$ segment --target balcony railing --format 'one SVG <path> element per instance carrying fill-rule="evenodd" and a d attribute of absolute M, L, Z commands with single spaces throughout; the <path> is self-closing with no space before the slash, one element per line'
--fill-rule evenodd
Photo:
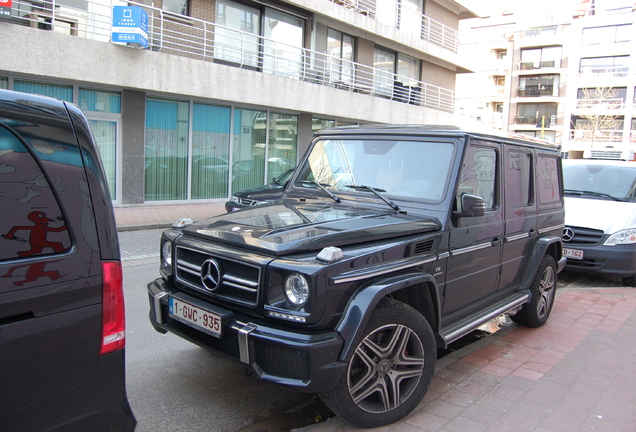
<path fill-rule="evenodd" d="M 570 132 L 570 141 L 574 141 L 590 143 L 619 143 L 629 139 L 629 134 L 621 130 L 600 130 L 578 129 L 572 129 Z"/>
<path fill-rule="evenodd" d="M 614 98 L 612 99 L 577 99 L 577 109 L 603 109 L 601 110 L 610 109 L 625 109 L 625 100 L 618 98 Z"/>
<path fill-rule="evenodd" d="M 376 96 L 414 105 L 453 113 L 455 94 L 451 90 L 358 63 L 345 60 L 312 50 L 286 44 L 254 34 L 233 29 L 202 20 L 172 13 L 156 8 L 133 2 L 127 2 L 131 6 L 142 6 L 149 15 L 147 49 L 200 60 L 233 65 L 265 73 L 358 93 Z M 111 38 L 112 6 L 110 0 L 105 4 L 99 0 L 87 0 L 85 10 L 56 4 L 54 0 L 38 3 L 38 7 L 24 0 L 13 0 L 12 21 L 15 23 L 105 42 L 109 42 Z"/>
<path fill-rule="evenodd" d="M 519 65 L 520 70 L 532 70 L 548 68 L 553 68 L 560 67 L 560 62 L 553 60 L 545 60 L 547 61 L 533 62 L 520 62 Z"/>
<path fill-rule="evenodd" d="M 519 88 L 517 91 L 517 97 L 530 97 L 553 96 L 559 96 L 554 94 L 554 91 L 552 87 L 549 87 L 544 89 L 540 88 Z"/>
<path fill-rule="evenodd" d="M 603 76 L 608 77 L 624 77 L 628 76 L 629 69 L 627 66 L 603 67 L 591 67 L 593 66 L 585 67 L 585 66 L 580 68 L 579 75 L 581 77 L 599 77 Z"/>
<path fill-rule="evenodd" d="M 422 39 L 439 46 L 452 52 L 457 53 L 459 43 L 458 32 L 454 29 L 443 24 L 407 6 L 408 3 L 397 0 L 329 0 L 334 3 L 346 8 L 351 9 L 361 14 L 398 29 L 404 30 L 412 34 L 419 34 Z"/>
<path fill-rule="evenodd" d="M 520 115 L 514 117 L 514 123 L 520 125 L 533 125 L 540 128 L 543 121 L 543 116 L 518 116 Z M 546 115 L 545 120 L 544 127 L 548 128 L 556 126 L 557 122 L 556 115 Z"/>

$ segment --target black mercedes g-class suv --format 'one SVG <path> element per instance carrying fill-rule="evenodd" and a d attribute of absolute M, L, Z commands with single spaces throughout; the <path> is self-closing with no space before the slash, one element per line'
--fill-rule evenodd
<path fill-rule="evenodd" d="M 556 145 L 519 136 L 476 134 L 449 127 L 387 125 L 334 128 L 317 133 L 280 201 L 193 223 L 183 220 L 161 234 L 161 277 L 148 285 L 151 323 L 160 332 L 170 331 L 211 351 L 243 363 L 262 379 L 302 391 L 316 392 L 335 413 L 358 426 L 371 427 L 392 423 L 408 414 L 422 399 L 432 380 L 438 350 L 504 312 L 521 325 L 536 327 L 546 323 L 554 301 L 557 275 L 564 265 L 561 236 L 564 225 L 560 148 Z"/>

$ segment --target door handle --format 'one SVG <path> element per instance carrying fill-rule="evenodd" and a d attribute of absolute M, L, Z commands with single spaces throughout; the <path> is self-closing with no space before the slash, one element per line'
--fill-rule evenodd
<path fill-rule="evenodd" d="M 496 246 L 504 242 L 503 241 L 503 240 L 499 238 L 495 238 L 491 241 L 491 245 L 494 246 Z"/>

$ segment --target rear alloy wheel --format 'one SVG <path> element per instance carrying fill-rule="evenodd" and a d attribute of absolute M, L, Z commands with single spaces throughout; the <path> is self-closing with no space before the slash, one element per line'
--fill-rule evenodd
<path fill-rule="evenodd" d="M 531 295 L 531 299 L 528 303 L 524 304 L 519 312 L 510 318 L 515 322 L 523 326 L 534 328 L 542 326 L 548 319 L 554 303 L 555 295 L 557 284 L 557 269 L 555 261 L 553 257 L 549 255 L 545 255 L 541 262 L 530 287 Z"/>
<path fill-rule="evenodd" d="M 395 422 L 410 413 L 419 403 L 428 389 L 432 379 L 436 361 L 436 346 L 432 330 L 424 317 L 411 307 L 394 299 L 384 298 L 375 309 L 365 329 L 363 338 L 357 347 L 350 361 L 346 372 L 333 389 L 320 395 L 324 403 L 337 414 L 353 424 L 363 427 L 376 427 Z"/>

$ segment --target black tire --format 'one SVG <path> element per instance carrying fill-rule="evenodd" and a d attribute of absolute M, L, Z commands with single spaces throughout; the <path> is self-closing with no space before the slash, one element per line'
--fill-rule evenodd
<path fill-rule="evenodd" d="M 545 255 L 542 260 L 532 282 L 530 287 L 531 295 L 531 300 L 522 306 L 521 310 L 516 315 L 510 316 L 512 320 L 520 325 L 533 328 L 542 326 L 548 319 L 554 303 L 555 296 L 557 285 L 557 268 L 556 263 L 553 257 L 549 255 Z"/>
<path fill-rule="evenodd" d="M 630 287 L 636 287 L 636 275 L 633 275 L 622 279 L 623 286 Z"/>
<path fill-rule="evenodd" d="M 353 424 L 362 427 L 376 427 L 396 422 L 407 415 L 419 404 L 429 387 L 434 373 L 436 361 L 436 344 L 432 330 L 425 318 L 412 307 L 393 299 L 385 298 L 378 304 L 363 332 L 363 337 L 349 363 L 346 371 L 332 390 L 320 394 L 322 401 L 336 414 Z"/>

